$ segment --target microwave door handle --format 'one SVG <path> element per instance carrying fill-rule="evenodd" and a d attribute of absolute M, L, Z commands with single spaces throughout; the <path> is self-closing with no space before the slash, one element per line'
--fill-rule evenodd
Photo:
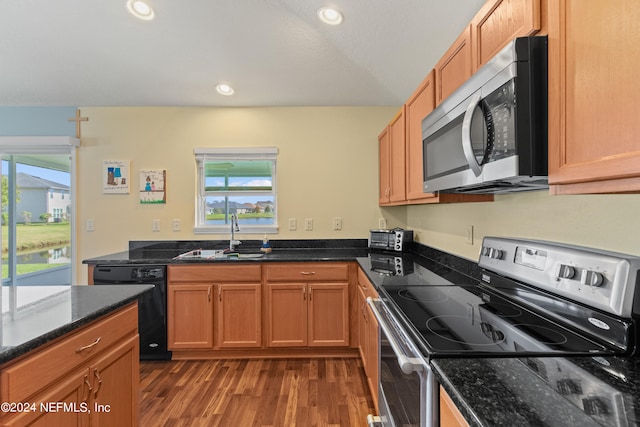
<path fill-rule="evenodd" d="M 471 123 L 474 111 L 481 101 L 481 96 L 479 93 L 473 96 L 467 108 L 463 118 L 462 129 L 462 146 L 465 158 L 471 170 L 476 177 L 480 176 L 482 170 L 480 165 L 479 165 L 473 152 L 473 148 L 471 138 Z"/>

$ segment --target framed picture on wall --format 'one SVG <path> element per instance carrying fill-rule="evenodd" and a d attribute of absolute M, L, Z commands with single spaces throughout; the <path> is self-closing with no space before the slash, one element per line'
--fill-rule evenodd
<path fill-rule="evenodd" d="M 129 161 L 115 160 L 103 160 L 103 193 L 108 194 L 129 194 L 130 190 L 129 189 L 130 182 L 129 175 Z"/>
<path fill-rule="evenodd" d="M 139 190 L 140 196 L 140 204 L 166 204 L 166 170 L 160 169 L 141 169 L 140 172 Z"/>

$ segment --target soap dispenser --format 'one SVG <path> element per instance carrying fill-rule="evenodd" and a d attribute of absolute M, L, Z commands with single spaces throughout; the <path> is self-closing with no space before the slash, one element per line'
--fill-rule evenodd
<path fill-rule="evenodd" d="M 270 245 L 269 240 L 266 234 L 265 233 L 263 240 L 262 246 L 260 249 L 260 251 L 265 253 L 269 253 L 273 250 L 272 249 Z"/>

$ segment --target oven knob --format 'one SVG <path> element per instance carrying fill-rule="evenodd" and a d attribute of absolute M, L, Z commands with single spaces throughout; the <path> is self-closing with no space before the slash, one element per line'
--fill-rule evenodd
<path fill-rule="evenodd" d="M 589 415 L 599 415 L 608 413 L 608 409 L 605 403 L 597 396 L 587 397 L 582 399 L 583 404 L 584 412 Z"/>
<path fill-rule="evenodd" d="M 489 250 L 489 255 L 488 253 L 489 258 L 498 260 L 502 259 L 503 254 L 502 250 L 491 248 Z"/>
<path fill-rule="evenodd" d="M 558 269 L 557 278 L 570 279 L 574 278 L 575 274 L 575 268 L 571 266 L 562 264 L 561 263 Z"/>
<path fill-rule="evenodd" d="M 587 270 L 583 270 L 580 281 L 582 285 L 597 287 L 604 285 L 604 276 L 600 273 L 595 271 Z"/>
<path fill-rule="evenodd" d="M 557 386 L 557 390 L 561 395 L 582 394 L 582 389 L 581 385 L 577 382 L 571 379 L 565 379 L 558 380 L 556 386 Z"/>

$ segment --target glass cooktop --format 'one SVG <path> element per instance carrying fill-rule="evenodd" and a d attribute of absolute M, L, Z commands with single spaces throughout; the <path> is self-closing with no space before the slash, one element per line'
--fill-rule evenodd
<path fill-rule="evenodd" d="M 412 326 L 412 331 L 426 357 L 468 357 L 542 355 L 608 355 L 616 352 L 586 336 L 582 335 L 509 300 L 482 284 L 460 286 L 452 284 L 448 286 L 425 284 L 419 285 L 383 285 L 380 296 L 395 313 L 396 317 Z"/>

